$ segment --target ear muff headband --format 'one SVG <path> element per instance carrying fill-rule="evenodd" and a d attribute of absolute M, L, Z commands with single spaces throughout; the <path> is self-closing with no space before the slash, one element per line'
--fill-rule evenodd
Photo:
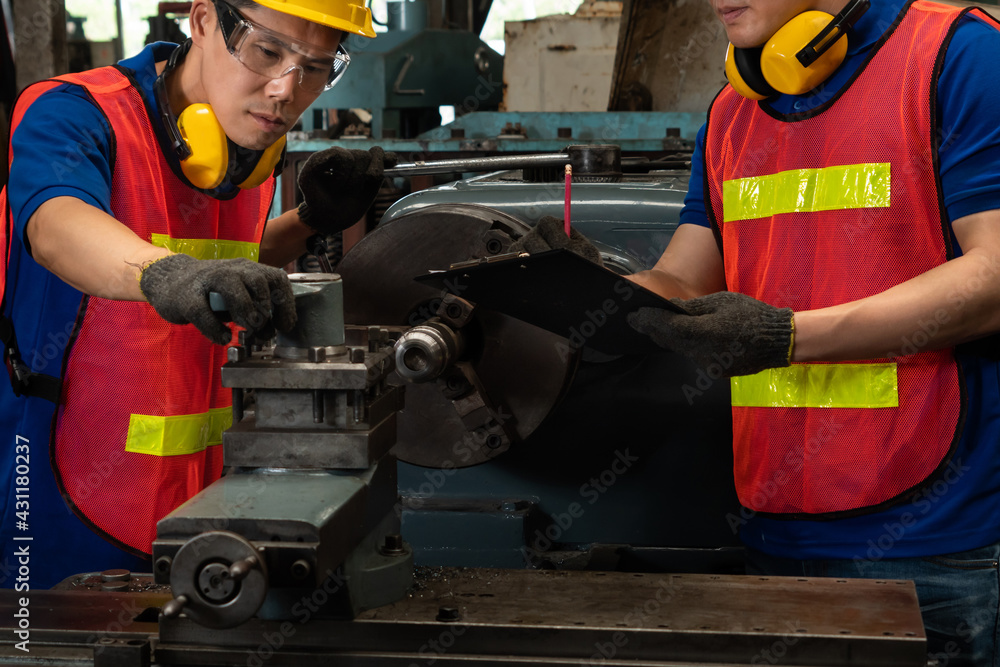
<path fill-rule="evenodd" d="M 759 100 L 781 93 L 792 95 L 801 95 L 813 89 L 829 77 L 843 62 L 848 48 L 846 31 L 870 6 L 870 0 L 852 0 L 835 16 L 817 11 L 809 11 L 798 15 L 781 27 L 764 46 L 754 49 L 737 49 L 730 45 L 726 62 L 727 77 L 736 91 L 745 97 Z"/>
<path fill-rule="evenodd" d="M 165 84 L 166 76 L 181 63 L 193 44 L 188 40 L 172 53 L 163 72 L 157 79 L 154 86 L 161 118 L 170 139 L 171 146 L 180 162 L 182 173 L 193 186 L 203 190 L 214 190 L 237 172 L 244 173 L 249 170 L 249 176 L 234 184 L 241 189 L 251 189 L 257 187 L 269 178 L 283 157 L 286 139 L 283 135 L 277 142 L 263 151 L 247 151 L 250 155 L 242 165 L 234 165 L 230 158 L 234 152 L 229 150 L 227 136 L 210 105 L 200 103 L 191 105 L 184 109 L 179 116 L 175 116 L 170 107 Z"/>

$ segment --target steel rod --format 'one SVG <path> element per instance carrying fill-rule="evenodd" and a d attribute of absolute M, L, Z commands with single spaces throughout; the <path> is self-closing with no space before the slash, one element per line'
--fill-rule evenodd
<path fill-rule="evenodd" d="M 570 155 L 563 153 L 551 154 L 499 156 L 434 161 L 426 162 L 422 161 L 411 163 L 400 164 L 393 168 L 386 169 L 384 173 L 387 177 L 424 175 L 463 172 L 480 172 L 543 167 L 562 167 L 570 161 Z"/>

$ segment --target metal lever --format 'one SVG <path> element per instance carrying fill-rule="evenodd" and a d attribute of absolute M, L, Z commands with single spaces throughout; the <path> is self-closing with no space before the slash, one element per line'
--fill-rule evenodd
<path fill-rule="evenodd" d="M 228 312 L 227 304 L 223 295 L 217 292 L 209 292 L 209 303 L 210 307 L 213 312 L 226 313 Z"/>
<path fill-rule="evenodd" d="M 258 562 L 256 558 L 252 556 L 239 561 L 230 566 L 229 570 L 230 578 L 234 581 L 239 582 L 246 578 L 257 565 Z"/>
<path fill-rule="evenodd" d="M 171 600 L 164 605 L 162 609 L 162 613 L 164 617 L 169 618 L 176 617 L 182 612 L 188 601 L 188 599 L 185 595 L 181 595 L 176 598 Z"/>
<path fill-rule="evenodd" d="M 328 252 L 328 247 L 326 242 L 326 238 L 319 234 L 315 234 L 307 240 L 306 244 L 308 252 L 316 257 L 322 273 L 334 273 L 333 268 L 329 261 Z"/>

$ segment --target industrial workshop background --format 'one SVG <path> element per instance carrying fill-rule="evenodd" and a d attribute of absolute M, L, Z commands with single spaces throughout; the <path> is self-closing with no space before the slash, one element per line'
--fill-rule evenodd
<path fill-rule="evenodd" d="M 346 38 L 351 74 L 319 96 L 290 133 L 272 214 L 291 210 L 302 201 L 295 175 L 312 154 L 333 147 L 394 150 L 402 163 L 386 175 L 371 212 L 288 267 L 308 323 L 268 347 L 245 341 L 229 348 L 221 383 L 233 393 L 233 425 L 222 437 L 228 474 L 158 523 L 150 572 L 83 572 L 49 591 L 32 591 L 33 632 L 48 643 L 48 664 L 138 665 L 163 664 L 334 664 L 451 664 L 590 664 L 777 664 L 796 665 L 925 667 L 928 658 L 913 582 L 746 577 L 738 529 L 744 518 L 734 490 L 730 384 L 641 337 L 624 323 L 623 276 L 653 267 L 677 228 L 690 177 L 695 137 L 725 79 L 726 34 L 707 0 L 379 0 L 372 2 L 378 39 Z M 114 63 L 153 41 L 183 41 L 190 3 L 132 0 L 0 0 L 0 145 L 6 154 L 8 114 L 19 90 L 39 79 Z M 610 272 L 569 264 L 524 278 L 531 261 L 511 250 L 546 215 L 562 216 L 572 198 L 573 226 L 593 241 Z M 515 298 L 571 274 L 582 282 L 552 290 L 551 302 Z M 0 594 L 0 629 L 7 630 L 16 602 Z M 0 664 L 19 657 L 0 636 Z M 121 608 L 138 610 L 108 633 Z M 433 647 L 448 646 L 464 641 L 461 657 Z M 592 297 L 594 302 L 558 298 L 577 291 Z M 324 598 L 304 617 L 301 603 Z"/>

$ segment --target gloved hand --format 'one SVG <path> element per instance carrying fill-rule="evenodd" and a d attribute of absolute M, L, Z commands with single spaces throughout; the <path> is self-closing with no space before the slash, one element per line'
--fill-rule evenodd
<path fill-rule="evenodd" d="M 604 266 L 599 251 L 584 235 L 574 228 L 571 229 L 571 235 L 567 238 L 563 220 L 552 216 L 543 216 L 530 231 L 515 242 L 511 247 L 511 251 L 522 252 L 527 252 L 531 254 L 539 253 L 554 249 L 564 248 L 599 265 Z"/>
<path fill-rule="evenodd" d="M 793 312 L 790 308 L 776 308 L 741 293 L 720 292 L 688 300 L 671 299 L 690 314 L 686 315 L 655 308 L 642 308 L 628 315 L 628 323 L 636 330 L 649 336 L 660 346 L 686 355 L 702 367 L 717 366 L 722 368 L 722 375 L 728 377 L 753 374 L 769 368 L 789 366 L 794 337 Z"/>
<path fill-rule="evenodd" d="M 394 152 L 384 153 L 382 148 L 376 146 L 366 151 L 333 147 L 314 153 L 300 169 L 298 183 L 304 198 L 298 209 L 300 221 L 324 235 L 339 232 L 355 224 L 370 208 L 383 182 L 383 171 L 396 165 L 398 158 Z"/>
<path fill-rule="evenodd" d="M 296 324 L 296 315 L 294 298 L 287 275 L 280 269 L 256 263 L 246 259 L 199 260 L 184 254 L 173 254 L 152 263 L 143 270 L 140 279 L 140 288 L 150 304 L 163 319 L 174 324 L 192 324 L 214 343 L 224 345 L 232 339 L 232 332 L 209 306 L 209 292 L 218 292 L 224 297 L 231 320 L 263 340 L 274 336 L 274 328 L 287 332 Z"/>

